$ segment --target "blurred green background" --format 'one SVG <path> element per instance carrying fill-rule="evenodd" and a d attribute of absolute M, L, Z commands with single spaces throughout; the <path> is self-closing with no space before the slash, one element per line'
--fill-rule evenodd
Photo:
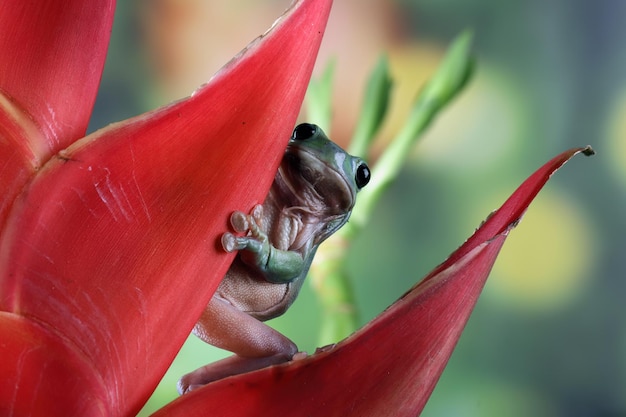
<path fill-rule="evenodd" d="M 380 205 L 369 228 L 356 241 L 348 261 L 363 324 L 378 314 L 463 242 L 486 215 L 495 208 L 538 166 L 566 148 L 591 144 L 598 153 L 592 159 L 576 158 L 554 177 L 509 238 L 455 352 L 422 416 L 626 416 L 626 259 L 626 52 L 626 2 L 619 0 L 503 0 L 339 0 L 334 6 L 319 60 L 317 74 L 333 56 L 337 67 L 333 139 L 345 145 L 353 130 L 366 76 L 382 52 L 388 53 L 395 82 L 392 116 L 381 135 L 379 147 L 396 132 L 421 84 L 433 72 L 450 40 L 467 27 L 474 30 L 477 65 L 474 79 L 458 100 L 445 110 L 414 151 L 407 165 Z M 288 5 L 290 0 L 239 0 L 224 2 L 204 0 L 142 0 L 119 2 L 108 59 L 91 126 L 91 131 L 189 94 L 252 39 L 265 31 Z M 315 349 L 319 322 L 317 301 L 308 286 L 288 313 L 271 323 L 309 353 Z M 227 354 L 190 338 L 142 414 L 148 414 L 176 396 L 175 383 L 179 376 Z"/>

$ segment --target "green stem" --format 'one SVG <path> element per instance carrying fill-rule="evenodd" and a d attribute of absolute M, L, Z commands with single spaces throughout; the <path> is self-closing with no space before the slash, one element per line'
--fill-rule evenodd
<path fill-rule="evenodd" d="M 389 184 L 396 178 L 412 147 L 443 107 L 459 94 L 471 76 L 472 62 L 470 50 L 472 36 L 470 32 L 464 32 L 454 40 L 436 73 L 421 91 L 417 98 L 406 123 L 381 156 L 372 170 L 372 180 L 359 194 L 349 222 L 319 248 L 310 273 L 311 282 L 320 299 L 322 310 L 321 344 L 333 343 L 346 337 L 357 328 L 358 316 L 353 293 L 345 268 L 346 255 L 352 240 L 366 225 L 376 204 Z M 367 154 L 368 149 L 381 124 L 387 109 L 389 93 L 391 86 L 386 59 L 382 57 L 369 82 L 361 118 L 356 130 L 353 144 L 349 150 L 357 154 Z"/>
<path fill-rule="evenodd" d="M 390 77 L 389 70 L 388 60 L 386 56 L 382 56 L 379 60 L 374 70 L 367 83 L 367 87 L 363 104 L 356 128 L 349 147 L 348 152 L 353 155 L 367 155 L 372 142 L 380 128 L 387 112 L 390 94 L 393 83 Z"/>
<path fill-rule="evenodd" d="M 471 40 L 472 36 L 470 32 L 463 32 L 452 44 L 436 73 L 421 91 L 417 98 L 406 123 L 381 156 L 372 171 L 372 179 L 368 186 L 361 191 L 358 197 L 358 203 L 352 213 L 350 221 L 340 232 L 352 235 L 366 225 L 377 202 L 386 188 L 397 176 L 408 155 L 410 150 L 442 108 L 458 95 L 469 79 L 473 65 L 470 53 Z"/>
<path fill-rule="evenodd" d="M 332 83 L 334 74 L 335 62 L 330 60 L 320 78 L 311 80 L 305 96 L 305 101 L 307 110 L 307 114 L 309 122 L 314 123 L 322 128 L 327 135 L 330 135 L 332 111 Z"/>

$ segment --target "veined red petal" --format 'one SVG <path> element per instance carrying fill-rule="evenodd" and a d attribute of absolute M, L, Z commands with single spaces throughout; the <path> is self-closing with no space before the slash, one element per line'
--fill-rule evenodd
<path fill-rule="evenodd" d="M 85 134 L 100 80 L 108 45 L 115 5 L 115 0 L 42 0 L 6 2 L 0 8 L 0 229 L 4 223 L 7 213 L 16 196 L 39 167 L 54 154 Z"/>
<path fill-rule="evenodd" d="M 416 416 L 421 412 L 452 352 L 469 317 L 499 251 L 509 231 L 514 227 L 532 200 L 555 170 L 577 153 L 591 151 L 587 148 L 567 151 L 550 161 L 529 177 L 471 238 L 409 292 L 378 317 L 353 335 L 340 343 L 308 358 L 217 381 L 181 397 L 152 416 L 188 416 L 201 415 L 210 409 L 211 415 L 235 417 L 249 415 L 251 409 L 258 416 L 290 415 L 296 410 L 298 415 L 317 416 Z"/>
<path fill-rule="evenodd" d="M 270 31 L 249 46 L 192 97 L 159 110 L 104 129 L 80 140 L 47 163 L 15 204 L 0 242 L 0 308 L 32 319 L 64 337 L 77 355 L 83 355 L 108 392 L 107 415 L 127 415 L 137 411 L 148 397 L 181 346 L 233 258 L 217 247 L 232 210 L 248 210 L 265 197 L 297 118 L 331 6 L 331 0 L 303 0 L 295 3 Z M 20 401 L 37 400 L 23 396 Z M 44 384 L 56 384 L 52 378 Z"/>
<path fill-rule="evenodd" d="M 30 140 L 29 146 L 36 157 L 45 159 L 57 151 L 66 147 L 85 133 L 95 99 L 107 51 L 116 0 L 43 0 L 10 2 L 3 5 L 0 12 L 0 90 L 4 92 L 16 107 L 20 108 L 30 115 L 42 134 Z"/>
<path fill-rule="evenodd" d="M 102 381 L 95 376 L 84 356 L 77 355 L 54 333 L 29 319 L 12 313 L 0 312 L 0 387 L 0 416 L 44 416 L 67 415 L 90 417 L 107 417 L 107 393 Z M 55 413 L 61 403 L 64 408 L 64 415 Z M 22 398 L 30 398 L 32 401 L 22 401 Z"/>

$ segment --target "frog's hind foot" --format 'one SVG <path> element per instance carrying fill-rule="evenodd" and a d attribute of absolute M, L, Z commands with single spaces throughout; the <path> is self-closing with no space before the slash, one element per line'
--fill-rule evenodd
<path fill-rule="evenodd" d="M 250 358 L 242 357 L 235 355 L 214 363 L 205 366 L 183 376 L 178 382 L 177 386 L 178 392 L 182 395 L 199 388 L 209 383 L 226 377 L 240 374 L 287 362 L 292 359 L 293 351 L 286 353 L 282 353 L 267 357 Z M 305 353 L 297 358 L 306 357 Z"/>

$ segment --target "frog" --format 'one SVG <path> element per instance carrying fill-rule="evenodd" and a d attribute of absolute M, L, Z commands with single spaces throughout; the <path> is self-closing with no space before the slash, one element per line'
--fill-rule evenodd
<path fill-rule="evenodd" d="M 219 379 L 286 362 L 307 354 L 299 351 L 295 343 L 263 322 L 281 315 L 291 306 L 299 293 L 319 245 L 348 221 L 356 200 L 356 195 L 370 180 L 370 169 L 363 159 L 351 155 L 329 139 L 320 127 L 314 124 L 304 123 L 295 126 L 264 204 L 257 204 L 248 214 L 235 210 L 230 217 L 230 225 L 234 231 L 222 233 L 220 244 L 225 252 L 237 252 L 236 257 L 194 327 L 193 333 L 205 342 L 235 354 L 225 359 L 209 364 L 183 376 L 178 383 L 179 393 L 183 394 Z"/>

